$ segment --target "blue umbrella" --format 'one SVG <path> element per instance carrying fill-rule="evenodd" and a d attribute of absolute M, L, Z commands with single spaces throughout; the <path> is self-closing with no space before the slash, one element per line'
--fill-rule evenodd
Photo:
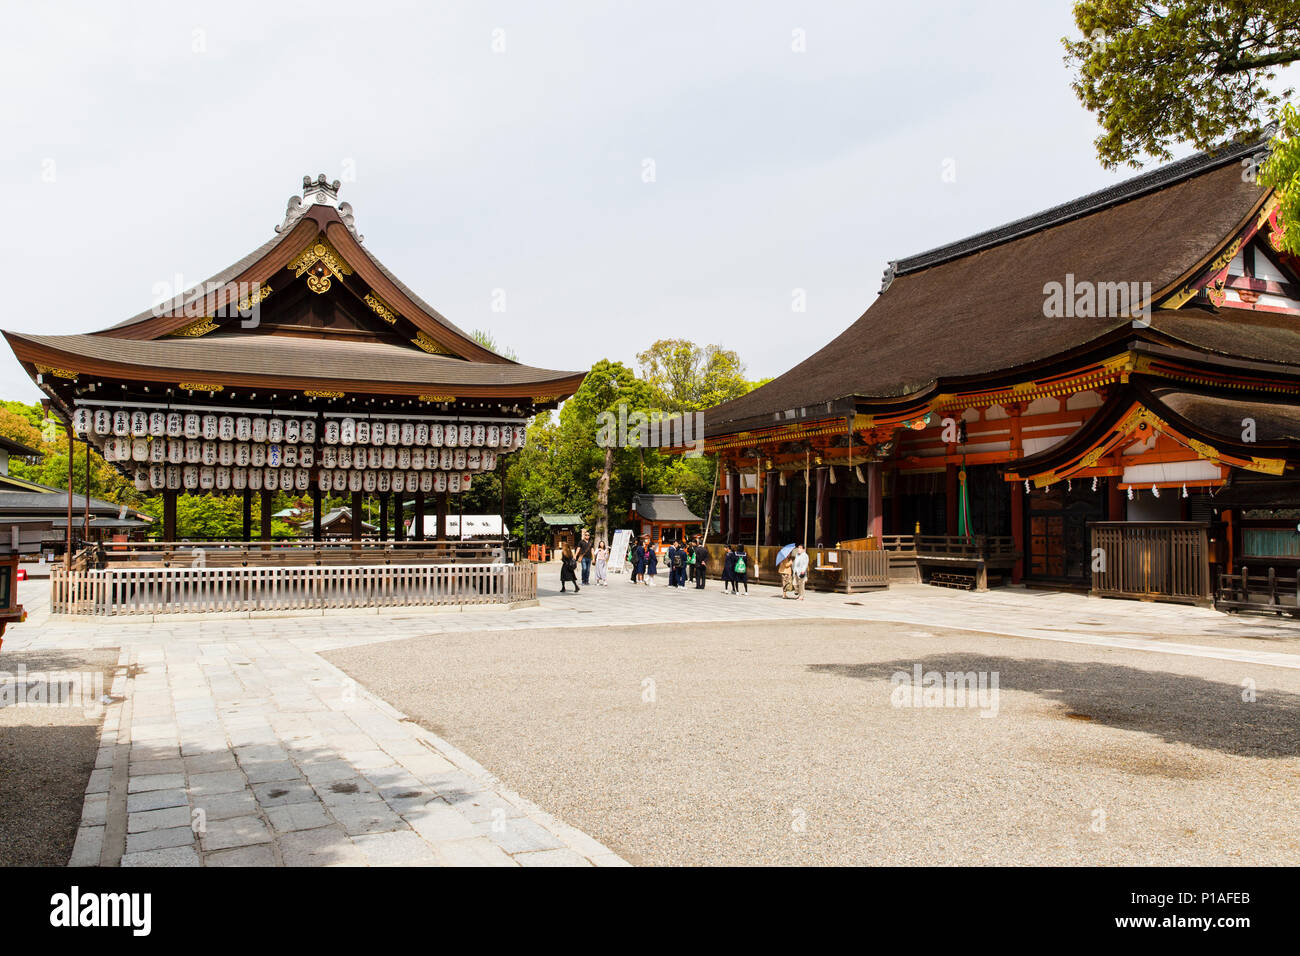
<path fill-rule="evenodd" d="M 778 566 L 793 552 L 797 545 L 793 543 L 782 547 L 775 558 L 775 565 Z"/>

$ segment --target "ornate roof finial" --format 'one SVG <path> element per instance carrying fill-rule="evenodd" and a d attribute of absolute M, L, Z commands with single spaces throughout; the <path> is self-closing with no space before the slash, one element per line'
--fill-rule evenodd
<path fill-rule="evenodd" d="M 882 284 L 878 294 L 886 291 L 890 286 L 895 277 L 895 272 L 897 265 L 897 261 L 889 261 L 882 277 Z"/>
<path fill-rule="evenodd" d="M 345 202 L 339 203 L 338 194 L 341 184 L 340 180 L 328 181 L 324 173 L 320 173 L 315 180 L 309 174 L 303 177 L 302 196 L 292 195 L 288 201 L 284 223 L 276 227 L 276 233 L 283 233 L 297 222 L 311 205 L 324 205 L 337 209 L 341 220 L 360 242 L 364 238 L 356 232 L 351 205 Z"/>

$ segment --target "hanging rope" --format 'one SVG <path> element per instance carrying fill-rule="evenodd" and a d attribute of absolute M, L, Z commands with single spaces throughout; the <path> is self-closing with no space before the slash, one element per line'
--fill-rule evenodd
<path fill-rule="evenodd" d="M 712 519 L 718 491 L 718 482 L 720 471 L 721 457 L 719 456 L 715 462 L 715 474 L 712 495 L 709 510 L 704 529 L 702 543 L 707 544 L 709 532 L 711 528 Z"/>

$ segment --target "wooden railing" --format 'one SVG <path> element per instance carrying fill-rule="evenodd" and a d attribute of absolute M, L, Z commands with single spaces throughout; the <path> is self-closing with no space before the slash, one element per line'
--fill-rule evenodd
<path fill-rule="evenodd" d="M 212 541 L 130 542 L 102 545 L 98 551 L 97 567 L 142 566 L 173 568 L 212 567 L 366 565 L 484 563 L 502 562 L 509 556 L 501 540 L 461 541 L 408 541 L 342 540 L 315 541 L 294 539 L 286 541 Z"/>
<path fill-rule="evenodd" d="M 981 558 L 987 561 L 1014 560 L 1017 554 L 1014 539 L 1010 536 L 986 535 L 958 536 L 938 535 L 917 535 L 914 540 L 915 552 L 921 555 Z"/>
<path fill-rule="evenodd" d="M 886 552 L 877 550 L 858 550 L 843 548 L 810 548 L 808 586 L 813 589 L 850 593 L 889 586 L 889 559 Z M 781 579 L 775 564 L 775 557 L 781 548 L 773 546 L 755 546 L 747 544 L 747 579 L 750 584 L 781 585 Z M 726 545 L 708 544 L 710 556 L 708 570 L 710 579 L 721 578 Z M 667 573 L 661 560 L 659 573 L 661 578 Z"/>
<path fill-rule="evenodd" d="M 1096 595 L 1191 603 L 1208 603 L 1210 596 L 1208 553 L 1208 525 L 1194 522 L 1091 522 L 1089 526 L 1091 534 L 1091 593 Z"/>
<path fill-rule="evenodd" d="M 221 612 L 241 612 L 448 605 L 505 604 L 536 599 L 536 567 L 530 563 L 514 564 L 486 564 L 306 566 L 286 567 L 113 567 L 69 572 L 61 568 L 51 569 L 51 612 L 56 613 L 103 616 Z"/>
<path fill-rule="evenodd" d="M 1219 584 L 1214 597 L 1214 605 L 1217 610 L 1286 614 L 1300 617 L 1300 573 L 1283 577 L 1278 575 L 1275 568 L 1270 567 L 1265 575 L 1251 575 L 1248 567 L 1242 567 L 1239 573 L 1233 574 L 1221 573 L 1219 579 Z"/>

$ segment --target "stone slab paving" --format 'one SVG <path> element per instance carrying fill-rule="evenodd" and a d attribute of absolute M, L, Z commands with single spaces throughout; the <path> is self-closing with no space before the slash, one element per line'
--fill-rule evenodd
<path fill-rule="evenodd" d="M 724 621 L 838 618 L 862 622 L 885 621 L 1300 669 L 1300 626 L 1290 620 L 1223 615 L 1210 609 L 1098 599 L 1076 594 L 1014 588 L 975 594 L 911 585 L 857 595 L 809 593 L 805 602 L 783 600 L 773 588 L 754 586 L 747 597 L 724 594 L 715 580 L 704 590 L 637 587 L 614 575 L 609 586 L 560 595 L 545 568 L 537 606 L 510 610 L 392 609 L 380 615 L 327 612 L 253 619 L 215 615 L 202 619 L 73 621 L 48 614 L 48 581 L 36 580 L 19 584 L 30 620 L 6 634 L 6 649 L 120 648 L 119 662 L 71 863 L 75 865 L 619 865 L 624 862 L 604 846 L 503 787 L 489 770 L 365 690 L 320 656 L 323 651 L 443 632 L 646 624 L 699 626 Z"/>

